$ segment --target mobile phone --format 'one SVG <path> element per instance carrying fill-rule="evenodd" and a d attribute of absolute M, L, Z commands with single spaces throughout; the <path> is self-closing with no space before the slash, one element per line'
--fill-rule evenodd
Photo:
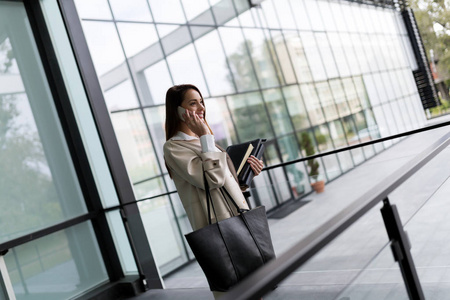
<path fill-rule="evenodd" d="M 178 113 L 179 117 L 182 121 L 186 121 L 185 120 L 183 116 L 183 115 L 186 111 L 186 109 L 182 108 L 184 107 L 178 106 Z"/>

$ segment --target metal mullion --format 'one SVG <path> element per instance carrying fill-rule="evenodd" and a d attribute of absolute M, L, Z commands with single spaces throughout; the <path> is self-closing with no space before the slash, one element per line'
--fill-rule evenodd
<path fill-rule="evenodd" d="M 91 184 L 94 180 L 90 165 L 89 163 L 70 101 L 69 97 L 53 46 L 42 10 L 39 2 L 30 0 L 24 3 L 35 40 L 53 97 L 53 100 L 57 109 L 60 123 L 63 129 L 66 140 L 83 195 L 84 199 L 89 211 L 98 211 L 102 206 L 96 185 Z M 113 280 L 118 279 L 123 274 L 117 253 L 114 248 L 108 247 L 113 243 L 112 236 L 105 218 L 101 215 L 89 213 L 89 214 L 47 228 L 31 235 L 28 241 L 77 224 L 88 219 L 92 219 L 94 230 L 109 278 Z M 13 241 L 24 241 L 19 238 Z"/>
<path fill-rule="evenodd" d="M 58 1 L 58 2 L 79 69 L 80 73 L 98 130 L 100 137 L 120 203 L 131 203 L 134 195 L 123 160 L 105 102 L 98 78 L 92 61 L 79 17 L 73 0 Z M 144 274 L 140 273 L 141 283 L 145 288 L 148 284 L 152 287 L 163 287 L 155 265 L 150 247 L 148 241 L 142 238 L 145 234 L 139 213 L 135 204 L 126 207 L 126 211 L 130 217 L 133 217 L 133 221 L 129 227 L 132 231 L 127 233 L 132 248 L 133 254 L 142 257 L 146 256 L 146 260 L 136 260 L 135 262 L 138 268 L 142 266 L 144 270 Z"/>

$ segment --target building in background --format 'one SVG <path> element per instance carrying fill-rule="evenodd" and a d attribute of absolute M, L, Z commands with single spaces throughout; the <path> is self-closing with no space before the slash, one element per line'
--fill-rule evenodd
<path fill-rule="evenodd" d="M 423 96 L 417 86 L 415 72 L 422 67 L 416 50 L 417 38 L 410 35 L 404 12 L 390 3 L 319 0 L 266 0 L 255 6 L 244 0 L 79 0 L 71 1 L 41 0 L 28 3 L 0 1 L 0 69 L 1 129 L 0 186 L 2 190 L 0 221 L 0 245 L 9 251 L 4 257 L 14 292 L 18 299 L 39 299 L 44 294 L 55 299 L 72 298 L 100 285 L 130 275 L 138 274 L 150 287 L 161 286 L 161 277 L 193 259 L 183 235 L 191 230 L 164 164 L 162 149 L 165 139 L 163 126 L 165 91 L 174 84 L 190 83 L 199 87 L 205 99 L 208 119 L 218 143 L 223 147 L 256 138 L 267 138 L 265 164 L 269 166 L 306 156 L 300 146 L 305 132 L 311 137 L 317 152 L 324 152 L 419 128 L 425 124 Z M 264 172 L 256 178 L 251 189 L 251 203 L 274 209 L 285 202 L 312 192 L 306 164 L 299 163 Z M 329 182 L 390 146 L 393 142 L 388 141 L 320 158 L 320 177 Z"/>

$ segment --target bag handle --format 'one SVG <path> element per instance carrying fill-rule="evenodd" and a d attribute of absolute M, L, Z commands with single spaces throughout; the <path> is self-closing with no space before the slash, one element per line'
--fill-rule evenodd
<path fill-rule="evenodd" d="M 207 204 L 208 212 L 208 221 L 210 225 L 212 224 L 210 207 L 212 207 L 215 218 L 218 220 L 215 208 L 213 202 L 208 183 L 206 179 L 205 171 L 204 173 L 203 171 L 204 184 L 206 195 Z M 249 209 L 240 208 L 235 201 L 231 196 L 224 186 L 220 189 L 222 193 L 223 194 L 223 190 L 225 192 L 235 207 L 239 214 L 243 213 L 244 212 L 249 211 Z M 226 201 L 226 198 L 224 194 L 224 198 Z"/>

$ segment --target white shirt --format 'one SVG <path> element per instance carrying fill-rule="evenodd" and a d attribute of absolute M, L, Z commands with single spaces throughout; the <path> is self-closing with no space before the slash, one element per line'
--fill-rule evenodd
<path fill-rule="evenodd" d="M 220 152 L 222 151 L 215 146 L 215 140 L 214 136 L 210 134 L 205 134 L 207 135 L 203 135 L 200 137 L 200 141 L 202 149 L 202 153 L 211 152 Z M 169 140 L 191 140 L 198 139 L 197 137 L 191 136 L 181 131 L 179 131 Z"/>

